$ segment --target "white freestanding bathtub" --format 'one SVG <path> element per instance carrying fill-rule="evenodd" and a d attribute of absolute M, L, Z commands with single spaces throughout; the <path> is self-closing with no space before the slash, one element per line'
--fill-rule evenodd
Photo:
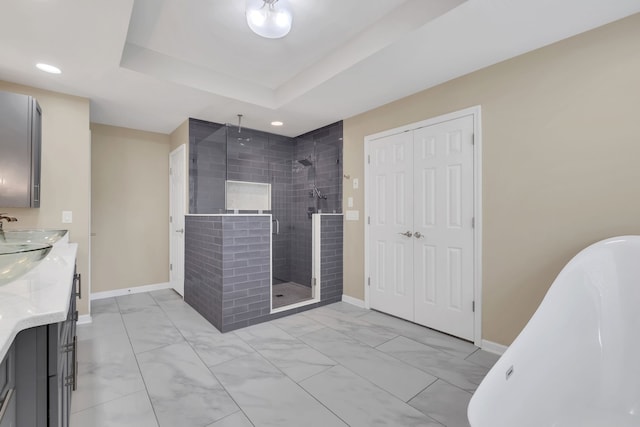
<path fill-rule="evenodd" d="M 589 246 L 573 258 L 558 275 L 538 309 L 524 329 L 483 380 L 470 402 L 467 415 L 472 427 L 640 427 L 640 236 L 623 236 L 602 241 Z"/>

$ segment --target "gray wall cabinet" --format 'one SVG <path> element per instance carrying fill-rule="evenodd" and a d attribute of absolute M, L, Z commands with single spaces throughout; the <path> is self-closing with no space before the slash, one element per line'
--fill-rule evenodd
<path fill-rule="evenodd" d="M 41 109 L 34 97 L 24 95 L 0 91 L 0 208 L 13 207 L 27 207 L 36 208 L 40 206 L 41 133 Z"/>

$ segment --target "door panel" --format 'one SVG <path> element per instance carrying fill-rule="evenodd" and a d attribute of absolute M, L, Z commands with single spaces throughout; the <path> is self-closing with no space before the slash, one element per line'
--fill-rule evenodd
<path fill-rule="evenodd" d="M 370 142 L 370 181 L 373 185 L 367 190 L 371 208 L 369 232 L 370 240 L 370 307 L 469 340 L 474 338 L 474 317 L 472 307 L 474 292 L 473 274 L 474 248 L 472 220 L 474 207 L 473 176 L 473 117 L 472 115 L 383 138 Z M 412 237 L 404 236 L 407 231 Z"/>
<path fill-rule="evenodd" d="M 411 133 L 402 133 L 371 142 L 370 177 L 373 184 L 369 189 L 369 200 L 372 207 L 370 218 L 370 264 L 371 268 L 370 303 L 372 308 L 412 321 L 414 306 L 413 265 L 413 239 L 401 233 L 412 233 L 413 221 L 413 176 L 412 172 L 413 144 Z"/>
<path fill-rule="evenodd" d="M 417 250 L 415 262 L 415 322 L 469 340 L 473 340 L 474 328 L 474 319 L 472 307 L 474 291 L 473 278 L 473 178 L 473 115 L 414 130 L 414 141 L 419 148 L 414 159 L 414 171 L 416 186 L 414 193 L 416 204 L 414 229 L 423 237 L 414 238 L 422 250 Z M 430 253 L 428 258 L 423 254 Z"/>
<path fill-rule="evenodd" d="M 170 155 L 170 213 L 171 217 L 170 230 L 170 281 L 172 288 L 176 290 L 180 295 L 184 296 L 184 243 L 185 187 L 185 146 L 181 146 L 175 150 Z"/>

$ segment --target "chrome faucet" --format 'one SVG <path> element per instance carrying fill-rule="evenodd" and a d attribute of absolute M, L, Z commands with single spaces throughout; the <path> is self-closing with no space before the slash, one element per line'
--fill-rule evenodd
<path fill-rule="evenodd" d="M 17 222 L 18 220 L 17 218 L 8 216 L 6 213 L 0 213 L 0 231 L 2 231 L 3 221 L 10 222 Z"/>

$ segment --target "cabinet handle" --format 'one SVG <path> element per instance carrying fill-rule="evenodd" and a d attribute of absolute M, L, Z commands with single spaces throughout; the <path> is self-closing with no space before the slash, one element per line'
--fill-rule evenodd
<path fill-rule="evenodd" d="M 403 233 L 397 233 L 403 235 L 407 237 L 412 237 L 413 235 L 414 234 L 410 231 L 407 231 Z"/>
<path fill-rule="evenodd" d="M 0 422 L 2 422 L 10 402 L 13 396 L 15 390 L 16 389 L 12 388 L 7 391 L 7 392 L 4 399 L 3 400 L 0 409 Z"/>
<path fill-rule="evenodd" d="M 73 386 L 73 374 L 67 376 L 65 376 L 64 379 L 65 380 L 64 383 L 65 386 Z"/>
<path fill-rule="evenodd" d="M 39 202 L 40 188 L 39 184 L 34 184 L 34 191 L 35 195 L 34 198 L 34 202 Z"/>
<path fill-rule="evenodd" d="M 74 280 L 77 284 L 75 291 L 76 295 L 79 299 L 82 299 L 81 288 L 81 273 L 76 273 L 74 276 Z"/>
<path fill-rule="evenodd" d="M 73 370 L 73 385 L 72 390 L 76 391 L 77 385 L 78 370 L 77 349 L 77 336 L 73 336 L 73 354 L 72 358 Z"/>
<path fill-rule="evenodd" d="M 414 235 L 414 237 L 419 238 L 421 238 L 426 237 L 419 232 L 415 232 Z"/>

